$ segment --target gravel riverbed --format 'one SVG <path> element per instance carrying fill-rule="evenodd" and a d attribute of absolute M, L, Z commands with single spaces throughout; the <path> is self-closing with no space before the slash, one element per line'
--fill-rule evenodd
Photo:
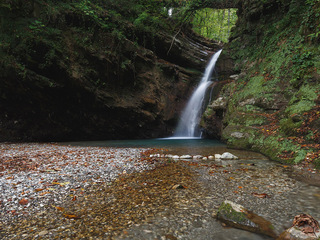
<path fill-rule="evenodd" d="M 289 177 L 288 167 L 264 159 L 244 159 L 228 161 L 175 161 L 147 157 L 158 150 L 131 148 L 108 148 L 63 146 L 55 144 L 40 144 L 36 143 L 20 144 L 2 144 L 0 146 L 0 239 L 155 239 L 268 239 L 268 238 L 241 230 L 224 228 L 215 218 L 216 209 L 226 199 L 240 204 L 269 220 L 275 227 L 277 234 L 290 226 L 294 216 L 303 213 L 307 213 L 320 220 L 320 212 L 318 205 L 320 198 L 319 187 L 308 185 Z"/>

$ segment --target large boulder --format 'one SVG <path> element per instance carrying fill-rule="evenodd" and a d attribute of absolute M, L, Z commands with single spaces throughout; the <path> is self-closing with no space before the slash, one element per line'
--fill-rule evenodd
<path fill-rule="evenodd" d="M 227 200 L 221 204 L 217 214 L 217 219 L 223 222 L 229 226 L 245 230 L 252 232 L 266 235 L 275 238 L 276 236 L 275 232 L 273 231 L 273 227 L 271 223 L 260 216 L 244 208 L 243 206 Z"/>

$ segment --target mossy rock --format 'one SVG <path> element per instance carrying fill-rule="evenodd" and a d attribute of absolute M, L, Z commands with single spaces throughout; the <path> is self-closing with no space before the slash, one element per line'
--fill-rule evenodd
<path fill-rule="evenodd" d="M 256 129 L 255 129 L 251 127 L 247 127 L 240 125 L 229 125 L 224 129 L 223 130 L 222 135 L 222 139 L 227 142 L 228 146 L 233 148 L 242 149 L 250 149 L 254 143 L 254 139 L 256 134 Z"/>
<path fill-rule="evenodd" d="M 230 226 L 233 227 L 245 230 L 252 232 L 266 235 L 275 238 L 276 236 L 273 230 L 274 229 L 271 223 L 260 216 L 246 209 L 242 206 L 227 200 L 221 204 L 217 214 L 217 218 L 221 221 Z"/>

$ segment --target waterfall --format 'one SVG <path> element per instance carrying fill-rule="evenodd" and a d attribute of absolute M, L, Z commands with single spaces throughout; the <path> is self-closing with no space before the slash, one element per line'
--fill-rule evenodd
<path fill-rule="evenodd" d="M 216 63 L 222 51 L 223 50 L 219 50 L 218 52 L 214 54 L 206 68 L 205 73 L 200 82 L 199 85 L 193 93 L 184 110 L 182 114 L 177 128 L 175 132 L 174 137 L 179 138 L 193 138 L 193 137 L 197 138 L 201 137 L 201 133 L 199 129 L 199 125 L 202 113 L 203 113 L 203 102 L 205 98 L 205 94 L 208 86 L 212 84 L 211 77 L 213 71 Z"/>

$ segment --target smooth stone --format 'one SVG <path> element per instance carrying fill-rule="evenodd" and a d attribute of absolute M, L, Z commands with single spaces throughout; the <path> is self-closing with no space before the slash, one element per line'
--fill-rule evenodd
<path fill-rule="evenodd" d="M 42 236 L 43 236 L 49 233 L 49 232 L 45 230 L 43 231 L 42 231 L 37 235 Z"/>
<path fill-rule="evenodd" d="M 179 157 L 181 158 L 179 159 L 192 159 L 192 156 L 188 155 L 183 155 Z"/>
<path fill-rule="evenodd" d="M 172 158 L 174 156 L 172 154 L 168 154 L 164 156 L 167 158 Z"/>
<path fill-rule="evenodd" d="M 180 159 L 180 156 L 176 155 L 173 155 L 172 158 L 175 159 Z"/>
<path fill-rule="evenodd" d="M 222 154 L 221 156 L 221 154 L 216 154 L 214 155 L 215 159 L 221 159 Z"/>
<path fill-rule="evenodd" d="M 226 152 L 221 155 L 221 159 L 225 160 L 238 159 L 238 157 L 228 152 Z"/>
<path fill-rule="evenodd" d="M 207 157 L 203 157 L 202 160 L 208 160 L 208 158 Z"/>
<path fill-rule="evenodd" d="M 195 155 L 194 157 L 193 155 L 193 159 L 200 159 L 204 157 L 200 155 Z"/>
<path fill-rule="evenodd" d="M 213 156 L 209 156 L 208 159 L 210 160 L 214 160 L 216 158 Z"/>

